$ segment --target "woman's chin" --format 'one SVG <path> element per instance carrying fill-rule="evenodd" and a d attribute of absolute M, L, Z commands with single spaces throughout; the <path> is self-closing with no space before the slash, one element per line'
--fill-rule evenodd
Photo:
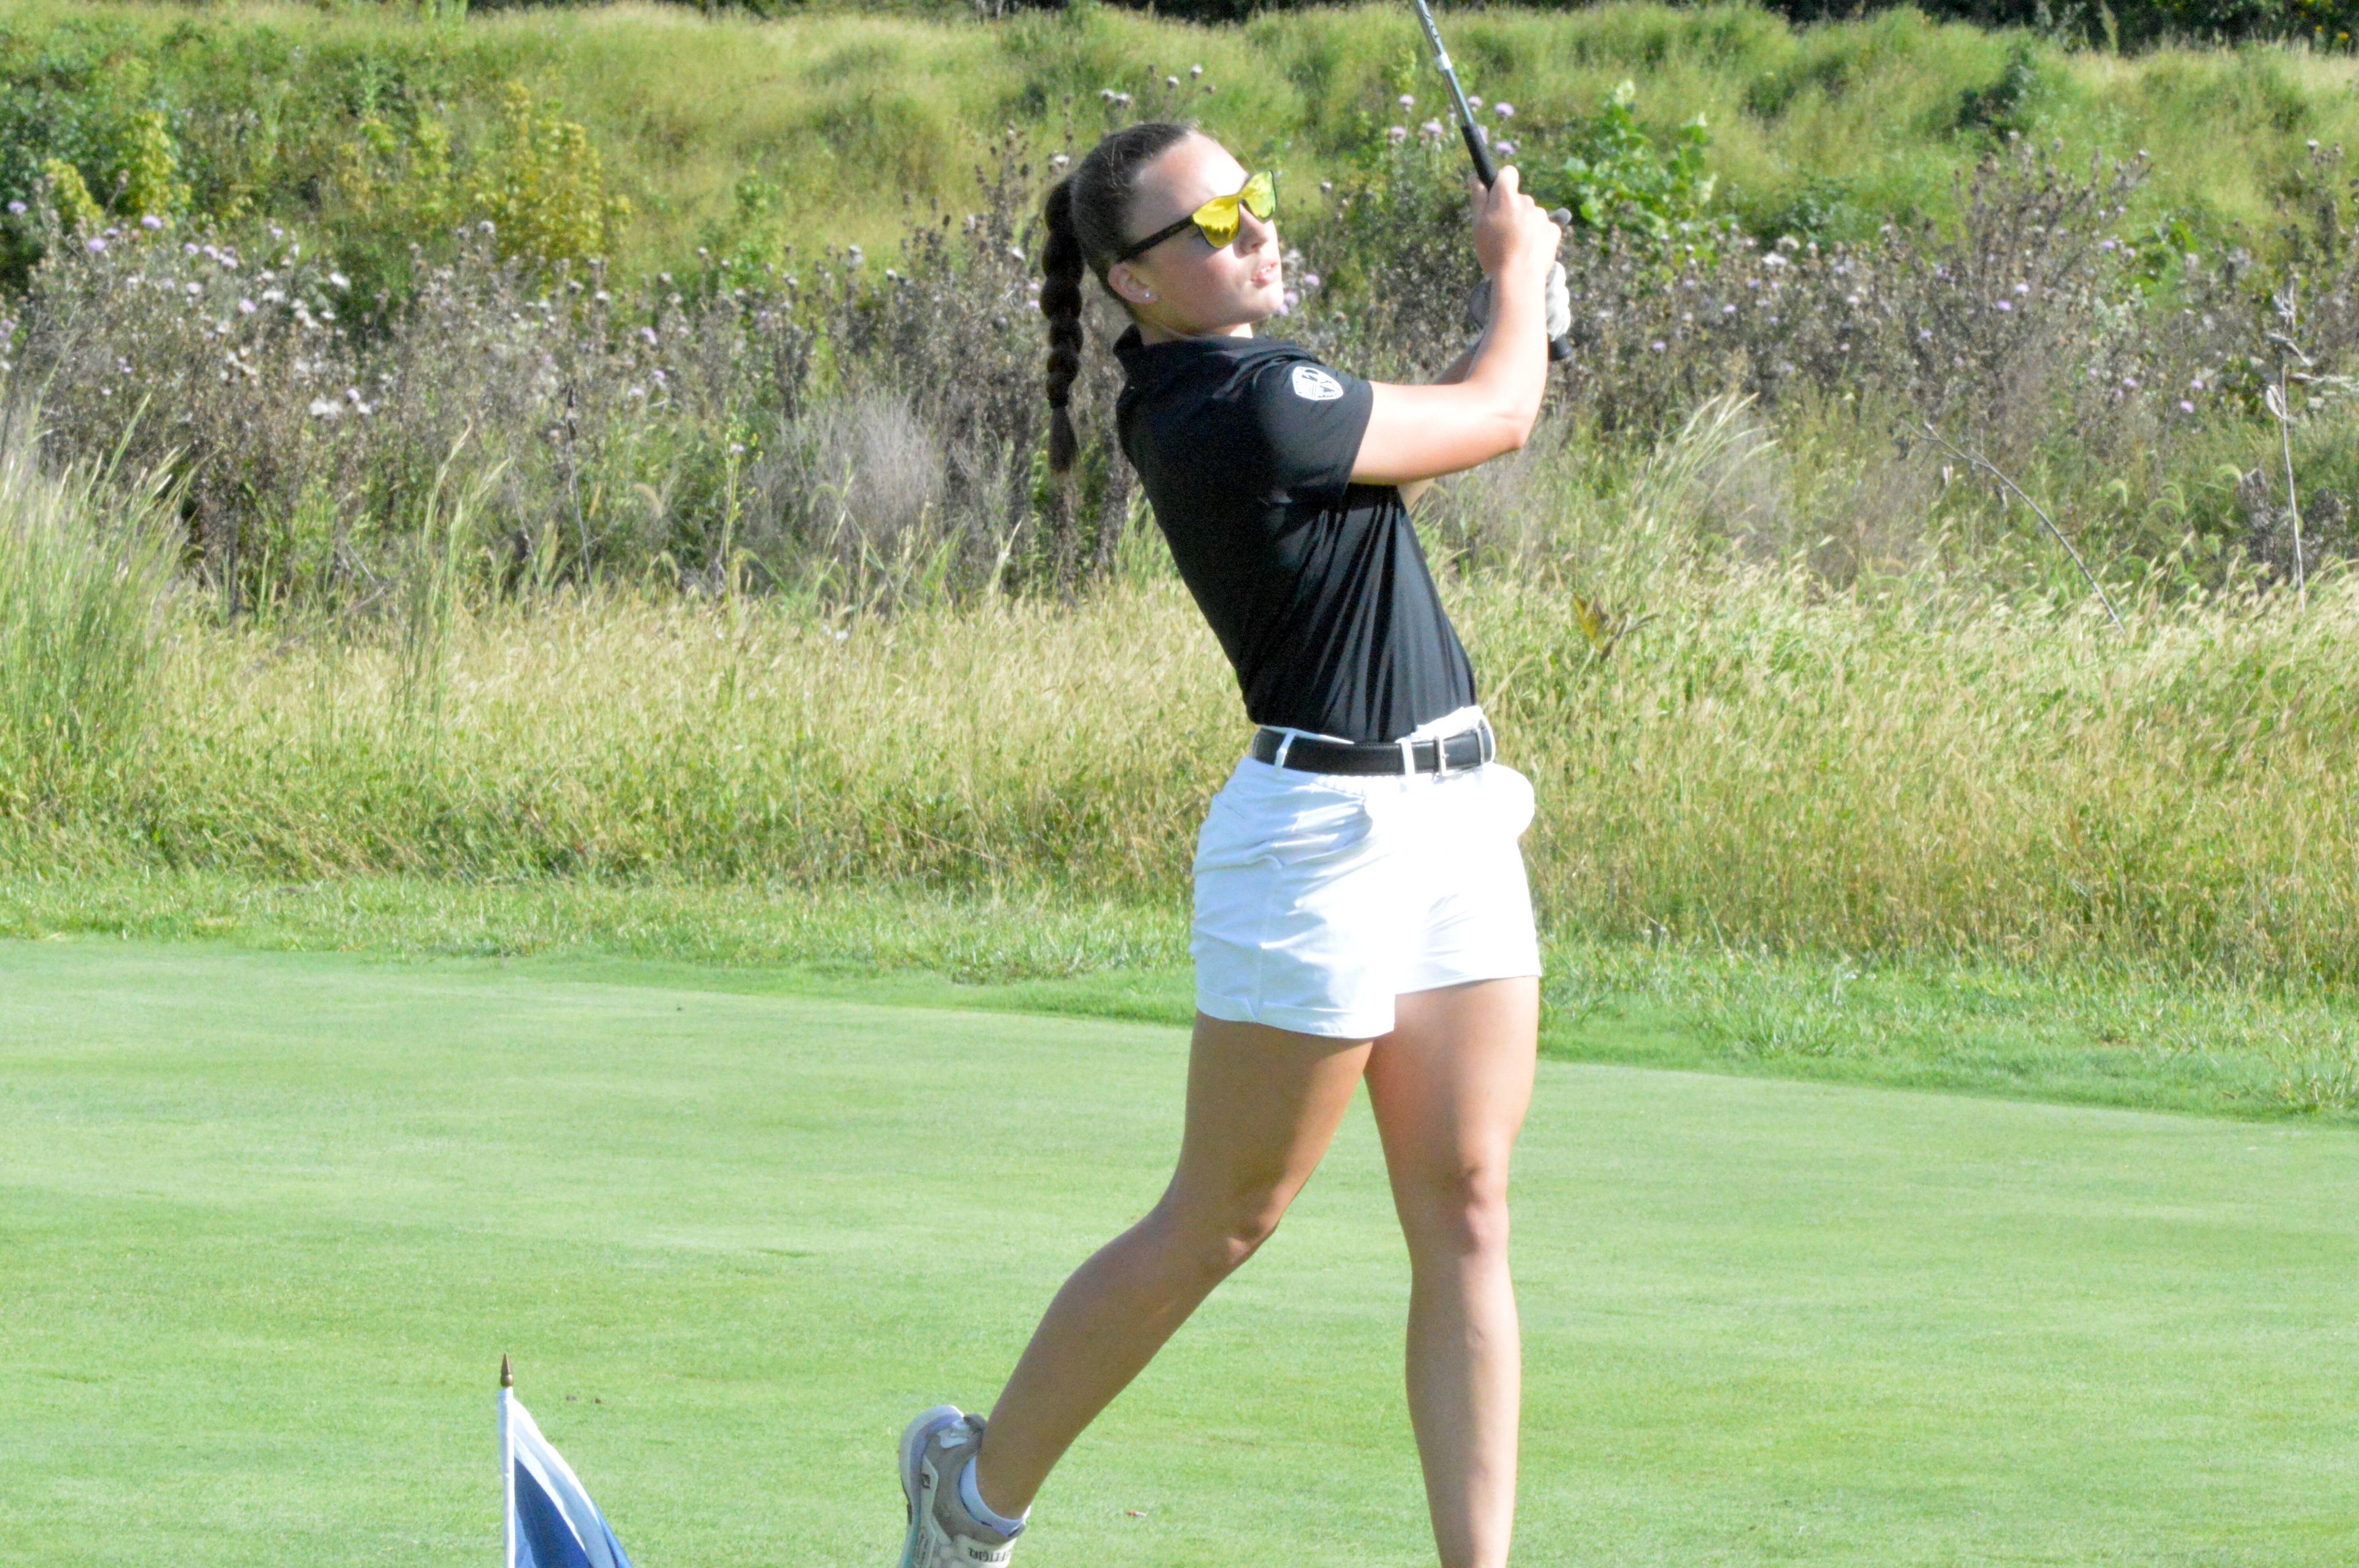
<path fill-rule="evenodd" d="M 1282 315 L 1285 311 L 1283 284 L 1274 283 L 1266 287 L 1254 289 L 1240 305 L 1244 320 L 1256 324 Z"/>

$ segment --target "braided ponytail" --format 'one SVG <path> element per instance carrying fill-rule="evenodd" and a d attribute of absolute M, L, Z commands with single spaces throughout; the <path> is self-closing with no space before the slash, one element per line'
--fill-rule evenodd
<path fill-rule="evenodd" d="M 1191 125 L 1150 121 L 1126 127 L 1103 138 L 1068 176 L 1049 189 L 1041 213 L 1047 236 L 1042 254 L 1043 276 L 1039 302 L 1050 341 L 1046 362 L 1046 394 L 1050 411 L 1049 460 L 1053 472 L 1068 471 L 1078 455 L 1078 441 L 1069 411 L 1072 384 L 1082 368 L 1083 269 L 1094 272 L 1109 298 L 1129 308 L 1106 281 L 1108 258 L 1124 247 L 1132 200 L 1144 168 L 1169 148 L 1194 133 Z"/>
<path fill-rule="evenodd" d="M 1069 411 L 1071 384 L 1081 368 L 1083 252 L 1074 228 L 1072 186 L 1077 176 L 1070 176 L 1051 188 L 1043 209 L 1047 237 L 1042 254 L 1044 276 L 1038 304 L 1047 323 L 1049 343 L 1046 364 L 1047 399 L 1050 408 L 1049 463 L 1053 472 L 1068 471 L 1075 460 L 1079 449 Z"/>

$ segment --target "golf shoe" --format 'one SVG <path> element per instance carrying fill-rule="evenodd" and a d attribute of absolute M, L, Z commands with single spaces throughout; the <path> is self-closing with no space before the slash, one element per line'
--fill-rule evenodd
<path fill-rule="evenodd" d="M 979 1450 L 984 1421 L 944 1404 L 926 1411 L 911 1422 L 902 1436 L 899 1453 L 900 1479 L 908 1506 L 908 1529 L 899 1568 L 1000 1568 L 1011 1560 L 1013 1538 L 974 1519 L 960 1497 L 960 1476 Z"/>

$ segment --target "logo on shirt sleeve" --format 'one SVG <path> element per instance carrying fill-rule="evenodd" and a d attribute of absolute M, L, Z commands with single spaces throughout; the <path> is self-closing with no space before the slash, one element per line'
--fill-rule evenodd
<path fill-rule="evenodd" d="M 1340 399 L 1344 394 L 1344 387 L 1332 373 L 1319 366 L 1305 363 L 1294 365 L 1291 373 L 1291 388 L 1296 395 L 1308 401 L 1320 402 Z"/>

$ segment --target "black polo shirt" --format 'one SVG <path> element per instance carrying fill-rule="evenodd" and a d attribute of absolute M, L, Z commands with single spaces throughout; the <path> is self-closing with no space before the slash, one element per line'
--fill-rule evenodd
<path fill-rule="evenodd" d="M 1373 391 L 1367 381 L 1327 368 L 1295 343 L 1248 338 L 1188 339 L 1147 346 L 1133 326 L 1114 344 L 1127 378 L 1115 409 L 1121 444 L 1143 483 L 1181 574 L 1235 669 L 1251 719 L 1356 741 L 1390 741 L 1476 699 L 1471 664 L 1446 615 L 1397 487 L 1351 483 L 1350 476 L 1370 415 Z"/>

